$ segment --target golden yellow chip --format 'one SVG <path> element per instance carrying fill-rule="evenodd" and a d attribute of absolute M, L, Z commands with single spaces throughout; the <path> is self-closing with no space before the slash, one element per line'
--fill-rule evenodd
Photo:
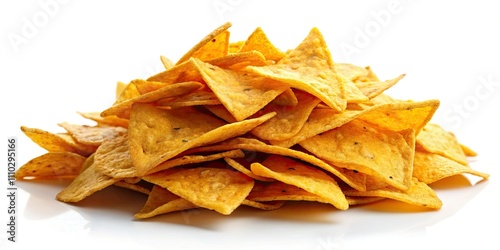
<path fill-rule="evenodd" d="M 193 58 L 191 58 L 184 62 L 148 78 L 146 82 L 143 81 L 139 83 L 136 83 L 138 90 L 143 94 L 150 92 L 175 83 L 192 81 L 196 81 L 201 82 L 202 80 Z"/>
<path fill-rule="evenodd" d="M 123 88 L 120 92 L 116 99 L 115 103 L 119 103 L 129 99 L 135 98 L 141 94 L 134 83 L 134 81 L 132 81 Z M 117 88 L 117 93 L 118 91 L 118 86 Z"/>
<path fill-rule="evenodd" d="M 260 77 L 250 73 L 239 71 L 234 71 L 220 68 L 210 64 L 199 61 L 195 59 L 197 65 L 203 78 L 208 86 L 232 115 L 239 121 L 243 120 L 254 114 L 270 102 L 277 96 L 285 91 L 289 86 L 280 82 Z"/>
<path fill-rule="evenodd" d="M 120 118 L 116 116 L 110 116 L 102 117 L 100 116 L 100 112 L 77 112 L 83 117 L 92 120 L 96 122 L 97 122 L 97 126 L 116 126 L 120 127 L 127 128 L 130 120 L 126 119 Z"/>
<path fill-rule="evenodd" d="M 129 137 L 130 153 L 135 167 L 140 174 L 144 174 L 162 162 L 172 158 L 188 149 L 221 141 L 244 134 L 255 127 L 266 121 L 275 115 L 275 113 L 270 113 L 257 118 L 230 124 L 226 124 L 221 120 L 187 107 L 168 110 L 162 110 L 148 104 L 137 103 L 132 106 L 131 118 L 129 128 Z"/>
<path fill-rule="evenodd" d="M 273 178 L 287 184 L 296 186 L 309 192 L 318 195 L 340 210 L 344 210 L 348 209 L 348 203 L 340 188 L 334 179 L 324 172 L 311 166 L 308 166 L 285 157 L 272 155 L 267 158 L 262 164 L 258 163 L 253 163 L 251 166 L 251 171 L 257 175 L 269 178 Z"/>
<path fill-rule="evenodd" d="M 237 149 L 236 150 L 232 150 L 224 152 L 207 155 L 186 155 L 163 162 L 147 172 L 149 174 L 179 166 L 190 164 L 212 161 L 224 158 L 237 158 L 244 157 L 244 153 L 241 150 Z"/>
<path fill-rule="evenodd" d="M 141 219 L 150 218 L 162 214 L 190 209 L 199 207 L 188 201 L 157 185 L 154 185 L 150 193 L 146 202 L 139 212 L 134 215 L 135 218 Z"/>
<path fill-rule="evenodd" d="M 367 123 L 358 120 L 354 120 L 337 128 L 305 140 L 299 143 L 303 147 L 318 157 L 327 161 L 337 166 L 361 172 L 369 175 L 378 177 L 386 183 L 398 189 L 405 190 L 409 188 L 412 174 L 415 138 L 413 129 L 395 132 L 397 131 L 382 130 Z"/>
<path fill-rule="evenodd" d="M 232 69 L 241 69 L 247 66 L 262 66 L 266 65 L 266 58 L 258 51 L 248 51 L 246 52 L 242 52 L 232 53 L 227 55 L 223 57 L 219 57 L 211 60 L 208 60 L 207 63 L 223 68 Z"/>
<path fill-rule="evenodd" d="M 199 42 L 179 59 L 176 64 L 176 66 L 194 57 L 203 60 L 208 60 L 223 56 L 228 53 L 229 41 L 229 32 L 226 30 L 233 25 L 229 22 L 227 22 L 217 28 L 207 35 Z"/>
<path fill-rule="evenodd" d="M 49 152 L 70 152 L 79 154 L 83 156 L 87 156 L 93 153 L 97 149 L 93 146 L 89 146 L 78 143 L 70 136 L 66 134 L 56 134 L 40 129 L 36 128 L 32 128 L 21 126 L 22 132 L 34 142 Z"/>
<path fill-rule="evenodd" d="M 317 28 L 313 28 L 308 35 L 297 48 L 288 52 L 277 64 L 260 67 L 250 66 L 247 68 L 252 72 L 273 79 L 285 82 L 292 87 L 305 91 L 319 98 L 335 111 L 342 112 L 345 108 L 347 103 L 345 97 L 344 88 L 344 84 L 341 78 L 335 70 L 331 56 L 323 37 Z"/>
<path fill-rule="evenodd" d="M 276 116 L 252 130 L 252 134 L 264 140 L 285 140 L 290 138 L 300 131 L 300 130 L 308 118 L 313 109 L 320 101 L 319 99 L 307 93 L 300 91 L 296 91 L 295 95 L 298 101 L 297 105 L 293 106 L 282 106 L 271 103 L 264 108 L 264 112 L 277 112 Z"/>
<path fill-rule="evenodd" d="M 410 185 L 408 189 L 404 191 L 392 188 L 384 188 L 376 190 L 364 191 L 348 190 L 344 190 L 344 193 L 348 196 L 378 197 L 386 198 L 400 201 L 405 203 L 424 207 L 432 209 L 440 209 L 442 206 L 442 202 L 437 196 L 434 190 L 424 183 L 419 181 L 415 178 L 413 178 Z"/>
<path fill-rule="evenodd" d="M 127 129 L 120 127 L 114 127 L 106 126 L 102 127 L 98 126 L 93 126 L 74 124 L 65 122 L 57 124 L 64 128 L 77 142 L 85 145 L 96 146 L 101 145 L 104 141 L 112 139 L 116 137 L 127 133 Z"/>
<path fill-rule="evenodd" d="M 348 79 L 352 81 L 354 81 L 360 77 L 368 75 L 368 71 L 364 68 L 353 64 L 345 63 L 336 63 L 335 66 L 336 71 L 341 75 Z"/>
<path fill-rule="evenodd" d="M 160 55 L 160 59 L 165 69 L 167 70 L 175 66 L 175 64 L 168 58 L 162 55 L 161 57 Z"/>
<path fill-rule="evenodd" d="M 198 82 L 190 81 L 192 82 L 185 82 L 168 85 L 159 89 L 155 90 L 139 96 L 124 101 L 116 104 L 105 110 L 101 114 L 102 117 L 113 115 L 122 118 L 130 118 L 130 109 L 134 103 L 148 103 L 160 100 L 161 99 L 187 94 L 193 91 L 202 87 L 203 85 Z"/>
<path fill-rule="evenodd" d="M 60 201 L 67 202 L 78 202 L 98 191 L 110 186 L 119 181 L 119 179 L 114 179 L 98 171 L 98 170 L 95 164 L 93 164 L 79 174 L 67 187 L 57 194 L 56 198 Z"/>
<path fill-rule="evenodd" d="M 130 183 L 124 180 L 121 180 L 113 184 L 116 186 L 130 190 L 144 194 L 149 195 L 151 191 L 148 189 L 136 183 Z"/>
<path fill-rule="evenodd" d="M 227 169 L 208 168 L 202 167 L 187 169 L 180 169 L 176 171 L 166 172 L 164 171 L 142 177 L 143 179 L 167 189 L 171 192 L 191 202 L 197 206 L 213 210 L 225 215 L 231 214 L 238 206 L 240 206 L 250 192 L 254 184 L 254 180 L 239 172 Z"/>
<path fill-rule="evenodd" d="M 238 171 L 246 175 L 255 180 L 268 182 L 271 181 L 275 181 L 274 179 L 270 178 L 263 177 L 255 174 L 250 170 L 250 166 L 245 166 L 239 162 L 234 159 L 228 157 L 224 158 L 224 159 L 228 165 L 229 165 Z"/>
<path fill-rule="evenodd" d="M 468 163 L 466 156 L 462 149 L 462 147 L 458 141 L 453 133 L 447 131 L 437 124 L 429 123 L 422 130 L 419 134 L 416 139 L 417 145 L 424 149 L 425 151 L 438 154 L 453 160 L 463 165 L 467 165 Z"/>
<path fill-rule="evenodd" d="M 429 184 L 448 177 L 465 173 L 477 176 L 485 179 L 489 178 L 489 175 L 473 169 L 470 166 L 461 164 L 446 157 L 437 154 L 425 152 L 416 151 L 415 154 L 413 176 L 422 182 Z"/>
<path fill-rule="evenodd" d="M 246 199 L 242 202 L 242 205 L 244 205 L 260 209 L 269 211 L 271 210 L 275 210 L 281 207 L 285 202 L 286 201 L 278 201 L 260 202 L 254 201 Z"/>
<path fill-rule="evenodd" d="M 356 85 L 364 95 L 371 99 L 379 95 L 400 81 L 405 75 L 403 74 L 396 78 L 392 79 L 382 82 L 371 82 L 373 81 L 366 82 L 362 82 L 356 83 Z"/>
<path fill-rule="evenodd" d="M 156 105 L 160 107 L 168 107 L 172 108 L 181 107 L 191 106 L 212 105 L 218 105 L 222 103 L 220 101 L 213 92 L 209 91 L 200 90 L 186 95 L 173 98 L 169 98 L 160 100 L 156 102 Z"/>
<path fill-rule="evenodd" d="M 330 202 L 321 197 L 315 194 L 313 194 L 293 185 L 291 185 L 281 182 L 272 182 L 262 183 L 256 182 L 252 190 L 248 196 L 247 199 L 251 201 L 264 202 L 287 201 L 311 201 L 324 203 L 328 203 Z"/>
<path fill-rule="evenodd" d="M 27 178 L 28 179 L 32 178 L 39 179 L 69 178 L 72 179 L 76 177 L 79 173 L 81 168 L 86 160 L 86 158 L 78 154 L 67 152 L 49 152 L 47 153 L 32 159 L 23 165 L 16 171 L 15 176 L 18 180 Z"/>
<path fill-rule="evenodd" d="M 111 177 L 116 178 L 124 178 L 135 177 L 140 176 L 137 171 L 132 162 L 131 157 L 129 151 L 128 136 L 127 134 L 123 134 L 107 140 L 97 149 L 94 155 L 94 167 L 100 172 Z"/>
<path fill-rule="evenodd" d="M 285 53 L 284 53 L 273 45 L 270 41 L 267 36 L 259 26 L 253 32 L 247 39 L 240 49 L 240 52 L 253 51 L 258 51 L 264 55 L 265 59 L 270 60 L 277 62 L 284 57 Z"/>

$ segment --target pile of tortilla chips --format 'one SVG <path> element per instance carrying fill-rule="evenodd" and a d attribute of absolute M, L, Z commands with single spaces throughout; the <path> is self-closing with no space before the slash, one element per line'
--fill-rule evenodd
<path fill-rule="evenodd" d="M 454 135 L 436 124 L 429 123 L 439 104 L 439 100 L 407 101 L 394 99 L 382 93 L 398 82 L 404 75 L 381 81 L 370 68 L 333 62 L 325 41 L 319 30 L 315 27 L 296 48 L 283 52 L 271 43 L 261 28 L 257 28 L 244 42 L 230 42 L 228 29 L 232 24 L 226 23 L 203 38 L 175 64 L 165 57 L 160 57 L 166 70 L 146 79 L 132 80 L 129 84 L 118 83 L 116 103 L 99 113 L 79 113 L 84 117 L 97 122 L 94 126 L 63 123 L 58 124 L 67 132 L 53 133 L 36 128 L 22 127 L 23 133 L 49 152 L 26 163 L 15 173 L 18 179 L 72 178 L 72 182 L 56 196 L 62 202 L 77 202 L 104 188 L 114 185 L 144 193 L 148 198 L 142 209 L 135 214 L 135 218 L 146 218 L 166 213 L 202 207 L 228 216 L 241 205 L 267 210 L 279 209 L 286 201 L 303 201 L 327 203 L 340 210 L 347 210 L 349 206 L 390 199 L 438 210 L 443 204 L 429 184 L 450 176 L 467 173 L 487 179 L 487 174 L 471 169 L 466 158 L 477 154 L 458 142 Z"/>

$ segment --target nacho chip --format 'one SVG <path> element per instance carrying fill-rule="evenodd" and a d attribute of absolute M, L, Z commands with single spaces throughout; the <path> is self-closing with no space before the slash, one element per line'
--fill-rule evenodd
<path fill-rule="evenodd" d="M 76 124 L 72 124 L 65 122 L 57 124 L 64 128 L 77 142 L 85 145 L 96 146 L 101 145 L 104 141 L 112 139 L 116 137 L 127 133 L 127 129 L 120 127 L 112 127 L 108 126 L 104 127 L 83 125 Z"/>
<path fill-rule="evenodd" d="M 166 189 L 161 187 L 157 185 L 154 185 L 150 193 L 146 202 L 139 212 L 134 215 L 135 218 L 140 219 L 150 218 L 158 215 L 172 212 L 176 211 L 180 211 L 195 208 L 197 208 L 197 206 L 190 202 L 174 194 Z"/>
<path fill-rule="evenodd" d="M 231 158 L 228 157 L 224 158 L 224 159 L 226 163 L 238 171 L 242 173 L 255 180 L 267 182 L 272 181 L 270 182 L 275 181 L 274 179 L 270 178 L 263 177 L 255 174 L 250 170 L 250 168 L 243 165 L 239 162 Z"/>
<path fill-rule="evenodd" d="M 461 174 L 469 174 L 477 176 L 485 179 L 489 178 L 489 175 L 473 169 L 469 166 L 458 163 L 455 161 L 441 155 L 432 153 L 416 151 L 415 154 L 413 176 L 423 183 L 429 184 L 448 177 Z"/>
<path fill-rule="evenodd" d="M 222 103 L 220 101 L 213 92 L 209 91 L 197 91 L 180 97 L 163 99 L 156 102 L 158 107 L 171 107 L 171 108 L 191 106 L 210 105 L 218 105 Z"/>
<path fill-rule="evenodd" d="M 99 172 L 95 164 L 93 164 L 84 171 L 79 174 L 67 187 L 57 194 L 56 198 L 60 201 L 67 202 L 78 202 L 98 191 L 110 186 L 119 181 L 119 179 L 114 179 L 106 175 Z"/>
<path fill-rule="evenodd" d="M 147 172 L 149 174 L 157 172 L 175 167 L 190 164 L 199 163 L 212 161 L 220 159 L 229 157 L 234 158 L 244 157 L 244 154 L 240 149 L 233 150 L 209 155 L 186 155 L 163 162 Z"/>
<path fill-rule="evenodd" d="M 326 201 L 341 210 L 346 210 L 348 207 L 348 203 L 343 193 L 334 179 L 324 172 L 311 166 L 308 166 L 284 157 L 271 155 L 262 164 L 258 163 L 253 163 L 251 166 L 251 171 L 257 175 L 269 178 L 273 178 L 284 183 L 296 186 L 321 197 Z"/>
<path fill-rule="evenodd" d="M 447 131 L 437 124 L 429 123 L 422 130 L 417 137 L 416 144 L 426 151 L 431 153 L 435 153 L 441 155 L 457 162 L 463 165 L 467 165 L 468 163 L 466 156 L 462 149 L 462 147 L 458 141 L 453 133 Z"/>
<path fill-rule="evenodd" d="M 394 187 L 403 190 L 408 189 L 410 184 L 413 166 L 414 146 L 415 140 L 414 135 L 414 131 L 411 129 L 399 132 L 385 130 L 381 130 L 364 122 L 358 120 L 354 120 L 337 128 L 298 143 L 303 147 L 318 157 L 327 161 L 337 166 L 361 172 L 371 176 L 375 176 Z"/>
<path fill-rule="evenodd" d="M 167 70 L 175 66 L 175 64 L 168 58 L 162 55 L 161 57 L 160 55 L 160 59 L 162 63 L 166 70 Z"/>
<path fill-rule="evenodd" d="M 241 48 L 239 52 L 254 51 L 258 51 L 263 54 L 263 55 L 267 60 L 271 60 L 277 62 L 285 56 L 285 53 L 284 53 L 273 45 L 270 41 L 267 36 L 259 26 L 253 32 L 247 39 Z"/>
<path fill-rule="evenodd" d="M 157 165 L 162 162 L 172 158 L 188 149 L 221 141 L 244 134 L 250 130 L 274 116 L 275 113 L 266 114 L 258 118 L 246 120 L 238 123 L 226 124 L 218 119 L 202 113 L 188 107 L 169 110 L 162 110 L 148 104 L 137 103 L 133 105 L 129 129 L 129 135 L 130 153 L 135 167 L 140 174 L 144 174 Z"/>
<path fill-rule="evenodd" d="M 330 202 L 321 197 L 315 194 L 313 194 L 293 185 L 291 185 L 281 182 L 268 182 L 266 183 L 256 182 L 253 188 L 247 197 L 248 200 L 252 201 L 263 202 L 286 201 L 311 201 L 324 203 L 328 203 Z"/>
<path fill-rule="evenodd" d="M 87 156 L 93 153 L 97 149 L 93 146 L 88 146 L 78 143 L 70 136 L 66 134 L 56 134 L 40 129 L 36 128 L 32 128 L 21 126 L 22 132 L 34 142 L 49 152 L 70 152 L 79 154 L 83 156 Z"/>
<path fill-rule="evenodd" d="M 437 196 L 434 190 L 424 183 L 419 181 L 415 178 L 413 178 L 410 186 L 407 190 L 403 191 L 397 189 L 391 188 L 386 188 L 375 190 L 360 192 L 362 191 L 348 190 L 344 190 L 344 193 L 348 196 L 378 197 L 381 197 L 400 201 L 405 203 L 428 208 L 433 209 L 440 209 L 442 206 L 442 202 Z"/>
<path fill-rule="evenodd" d="M 246 199 L 242 202 L 242 205 L 244 205 L 268 211 L 273 210 L 279 209 L 285 202 L 286 201 L 279 201 L 259 202 Z"/>
<path fill-rule="evenodd" d="M 32 178 L 37 179 L 50 179 L 59 178 L 63 179 L 66 178 L 73 179 L 78 175 L 82 166 L 86 160 L 86 158 L 78 154 L 67 152 L 49 152 L 32 159 L 20 167 L 15 174 L 15 178 L 19 180 Z"/>
<path fill-rule="evenodd" d="M 123 178 L 136 177 L 140 176 L 133 164 L 131 158 L 129 151 L 128 136 L 127 134 L 123 134 L 107 140 L 98 148 L 94 155 L 94 167 L 100 172 L 111 177 L 116 178 Z"/>
<path fill-rule="evenodd" d="M 266 65 L 266 59 L 262 53 L 258 51 L 249 51 L 245 52 L 232 53 L 225 56 L 216 58 L 211 60 L 208 60 L 207 63 L 223 68 L 230 69 L 241 69 L 247 66 L 262 66 Z"/>
<path fill-rule="evenodd" d="M 121 118 L 130 118 L 130 109 L 134 103 L 148 103 L 160 100 L 161 99 L 187 94 L 204 86 L 200 83 L 191 81 L 192 82 L 185 82 L 168 85 L 159 89 L 147 93 L 134 98 L 129 99 L 114 105 L 101 113 L 101 116 L 104 117 L 111 115 L 117 116 Z"/>
<path fill-rule="evenodd" d="M 198 58 L 202 60 L 208 60 L 223 56 L 228 53 L 229 37 L 229 32 L 226 30 L 233 25 L 229 22 L 227 22 L 222 25 L 214 30 L 209 34 L 205 36 L 205 37 L 186 53 L 177 61 L 176 65 L 178 65 L 189 59 L 193 57 Z"/>
<path fill-rule="evenodd" d="M 290 138 L 299 131 L 307 120 L 314 107 L 321 101 L 310 94 L 300 91 L 296 91 L 295 94 L 297 98 L 298 102 L 296 106 L 281 106 L 273 104 L 270 104 L 264 108 L 264 112 L 277 112 L 276 116 L 252 130 L 252 134 L 264 140 L 285 140 Z"/>
<path fill-rule="evenodd" d="M 119 103 L 129 99 L 131 99 L 141 95 L 133 81 L 132 81 L 124 87 L 124 88 L 120 93 L 116 99 L 115 103 Z"/>
<path fill-rule="evenodd" d="M 232 115 L 239 121 L 243 120 L 254 114 L 270 102 L 277 96 L 286 90 L 288 86 L 280 82 L 256 76 L 250 73 L 239 71 L 226 70 L 197 60 L 195 59 L 197 65 L 203 78 L 208 86 Z"/>
<path fill-rule="evenodd" d="M 373 81 L 366 82 L 362 82 L 356 83 L 356 85 L 364 95 L 371 99 L 379 95 L 400 81 L 405 75 L 406 74 L 403 74 L 396 78 L 392 79 L 382 82 L 371 82 Z"/>
<path fill-rule="evenodd" d="M 148 78 L 146 82 L 140 83 L 136 83 L 137 88 L 142 94 L 157 90 L 168 85 L 181 82 L 196 81 L 201 82 L 202 80 L 198 70 L 195 64 L 195 58 L 191 58 L 184 62 Z M 149 84 L 153 81 L 153 85 Z"/>
<path fill-rule="evenodd" d="M 97 122 L 97 126 L 111 126 L 127 128 L 129 123 L 129 120 L 117 117 L 118 116 L 110 116 L 102 117 L 100 116 L 100 112 L 78 112 L 81 116 L 87 119 L 93 120 L 93 121 Z"/>
<path fill-rule="evenodd" d="M 168 172 L 164 171 L 142 177 L 147 181 L 163 187 L 167 189 L 171 192 L 187 200 L 200 207 L 206 208 L 210 210 L 214 210 L 222 214 L 227 215 L 231 214 L 245 199 L 253 187 L 254 183 L 252 179 L 241 173 L 232 170 L 200 167 L 188 169 L 179 169 L 178 171 Z"/>
<path fill-rule="evenodd" d="M 288 52 L 277 64 L 260 67 L 249 66 L 248 70 L 262 76 L 284 82 L 295 88 L 305 91 L 319 98 L 335 111 L 342 112 L 345 108 L 347 103 L 345 98 L 344 89 L 344 84 L 341 78 L 335 70 L 331 56 L 322 35 L 317 28 L 313 28 L 308 35 L 297 48 Z"/>

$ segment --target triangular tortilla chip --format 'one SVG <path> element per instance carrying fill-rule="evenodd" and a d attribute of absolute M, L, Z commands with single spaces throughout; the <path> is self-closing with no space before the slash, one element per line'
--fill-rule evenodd
<path fill-rule="evenodd" d="M 337 128 L 305 140 L 299 143 L 304 148 L 318 157 L 327 161 L 337 166 L 361 172 L 379 178 L 389 185 L 402 190 L 408 189 L 411 179 L 412 174 L 415 137 L 412 129 L 399 132 L 385 130 L 381 130 L 367 123 L 358 120 L 354 120 Z"/>
<path fill-rule="evenodd" d="M 429 123 L 423 128 L 417 137 L 417 145 L 426 151 L 431 153 L 435 153 L 441 155 L 457 162 L 463 165 L 467 165 L 468 161 L 464 152 L 460 144 L 453 133 L 447 131 L 439 125 L 433 123 Z"/>
<path fill-rule="evenodd" d="M 198 58 L 202 60 L 208 60 L 223 56 L 228 53 L 229 43 L 229 33 L 227 30 L 233 25 L 229 22 L 226 22 L 217 28 L 207 35 L 199 42 L 186 53 L 177 61 L 176 66 L 184 62 L 193 57 Z"/>
<path fill-rule="evenodd" d="M 148 104 L 135 103 L 132 108 L 129 131 L 129 138 L 130 152 L 134 165 L 139 173 L 143 174 L 162 162 L 172 158 L 186 150 L 191 148 L 218 142 L 244 134 L 250 130 L 274 116 L 276 113 L 270 113 L 258 118 L 252 119 L 230 124 L 226 124 L 222 121 L 209 115 L 204 114 L 192 108 L 188 107 L 166 110 L 160 109 Z"/>
<path fill-rule="evenodd" d="M 197 206 L 213 210 L 225 215 L 231 214 L 245 199 L 250 192 L 254 184 L 254 180 L 239 172 L 227 169 L 210 168 L 202 167 L 187 169 L 175 169 L 175 171 L 164 171 L 142 177 L 143 179 L 167 189 L 174 194 L 179 196 L 191 202 Z"/>
<path fill-rule="evenodd" d="M 276 62 L 283 58 L 285 54 L 271 43 L 267 36 L 259 26 L 253 32 L 247 39 L 240 50 L 240 52 L 243 52 L 255 50 L 263 54 L 267 60 L 271 60 Z"/>
<path fill-rule="evenodd" d="M 290 138 L 300 131 L 302 127 L 307 120 L 314 107 L 321 102 L 319 99 L 307 93 L 300 91 L 294 91 L 298 101 L 297 105 L 293 106 L 282 106 L 271 103 L 264 108 L 264 112 L 277 112 L 276 116 L 252 130 L 252 134 L 264 140 L 285 140 Z"/>
<path fill-rule="evenodd" d="M 271 155 L 262 164 L 258 163 L 253 163 L 251 166 L 251 171 L 256 174 L 268 178 L 272 178 L 285 183 L 296 186 L 321 197 L 337 208 L 345 211 L 349 206 L 347 201 L 339 186 L 333 178 L 324 172 L 311 166 L 306 165 L 282 156 Z"/>
<path fill-rule="evenodd" d="M 195 59 L 203 78 L 208 86 L 232 115 L 239 121 L 243 120 L 248 117 L 254 114 L 286 90 L 288 86 L 280 82 L 257 76 L 253 74 L 241 71 L 234 71 L 221 68 Z"/>
<path fill-rule="evenodd" d="M 28 178 L 42 179 L 65 178 L 75 178 L 80 172 L 82 166 L 86 160 L 86 158 L 78 154 L 69 152 L 49 152 L 32 159 L 23 165 L 16 171 L 15 176 L 17 180 Z"/>
<path fill-rule="evenodd" d="M 297 48 L 288 52 L 277 64 L 260 67 L 248 66 L 249 70 L 263 76 L 273 79 L 285 82 L 291 86 L 309 93 L 319 98 L 334 110 L 341 112 L 346 109 L 346 104 L 344 84 L 340 76 L 335 70 L 333 62 L 329 51 L 322 35 L 317 28 L 313 28 L 308 35 Z"/>
<path fill-rule="evenodd" d="M 461 164 L 457 162 L 445 157 L 438 154 L 430 153 L 426 152 L 416 151 L 415 153 L 413 175 L 415 177 L 424 183 L 429 184 L 448 177 L 465 173 L 477 176 L 485 179 L 490 178 L 488 174 L 480 172 L 471 168 L 470 166 Z"/>

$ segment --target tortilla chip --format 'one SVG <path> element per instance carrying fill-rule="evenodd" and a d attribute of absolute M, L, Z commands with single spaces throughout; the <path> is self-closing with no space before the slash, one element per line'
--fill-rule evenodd
<path fill-rule="evenodd" d="M 286 90 L 288 86 L 280 82 L 260 77 L 250 73 L 239 71 L 234 71 L 221 68 L 199 61 L 195 59 L 203 78 L 208 86 L 232 115 L 239 121 L 243 120 L 254 114 L 270 102 L 277 96 Z"/>
<path fill-rule="evenodd" d="M 21 126 L 22 132 L 34 142 L 41 147 L 45 149 L 49 152 L 70 152 L 79 154 L 83 156 L 88 156 L 93 153 L 97 148 L 93 146 L 83 145 L 78 143 L 70 136 L 66 134 L 56 134 L 40 129 L 36 128 L 32 128 Z"/>
<path fill-rule="evenodd" d="M 155 90 L 134 98 L 126 100 L 120 103 L 116 104 L 102 112 L 100 116 L 105 117 L 110 115 L 114 115 L 126 119 L 130 117 L 130 109 L 134 103 L 148 103 L 160 100 L 161 99 L 187 94 L 193 91 L 202 87 L 203 85 L 198 82 L 190 81 L 192 82 L 185 82 L 168 85 L 159 89 Z"/>
<path fill-rule="evenodd" d="M 176 195 L 164 188 L 157 185 L 154 185 L 150 193 L 146 202 L 139 212 L 134 215 L 135 218 L 140 219 L 150 218 L 162 214 L 164 214 L 176 211 L 180 211 L 195 208 L 197 208 L 197 206 L 190 202 Z"/>
<path fill-rule="evenodd" d="M 345 109 L 347 103 L 345 98 L 344 89 L 344 84 L 341 78 L 335 70 L 331 56 L 323 37 L 317 28 L 313 28 L 308 35 L 297 48 L 288 52 L 277 64 L 260 67 L 249 66 L 248 70 L 262 76 L 284 82 L 295 88 L 305 91 L 319 98 L 334 110 L 341 112 Z"/>
<path fill-rule="evenodd" d="M 277 62 L 285 56 L 285 53 L 284 53 L 273 45 L 270 41 L 267 36 L 259 26 L 253 32 L 247 39 L 241 48 L 240 52 L 252 51 L 253 50 L 258 51 L 263 54 L 263 55 L 267 60 L 271 60 Z"/>
<path fill-rule="evenodd" d="M 229 22 L 227 22 L 217 28 L 207 35 L 199 42 L 186 53 L 177 61 L 176 66 L 184 62 L 193 57 L 198 58 L 202 60 L 208 60 L 223 56 L 224 56 L 228 53 L 229 37 L 229 32 L 226 30 L 233 25 Z"/>
<path fill-rule="evenodd" d="M 339 209 L 344 210 L 348 209 L 348 203 L 343 193 L 334 179 L 324 172 L 311 166 L 308 166 L 292 160 L 286 157 L 271 155 L 262 164 L 258 163 L 253 163 L 251 166 L 251 171 L 257 175 L 269 178 L 273 178 L 284 183 L 296 186 L 309 192 L 317 195 L 323 198 L 331 204 Z"/>
<path fill-rule="evenodd" d="M 307 120 L 314 107 L 321 101 L 310 94 L 300 91 L 296 91 L 295 94 L 299 103 L 295 106 L 281 106 L 271 103 L 264 108 L 264 112 L 277 112 L 276 116 L 252 130 L 252 134 L 264 140 L 285 140 L 290 138 L 300 131 L 303 125 Z"/>
<path fill-rule="evenodd" d="M 208 168 L 202 167 L 187 169 L 179 169 L 176 171 L 168 172 L 164 171 L 142 177 L 147 181 L 163 187 L 167 189 L 171 192 L 187 200 L 200 207 L 206 208 L 210 210 L 214 210 L 222 214 L 227 215 L 231 214 L 245 199 L 251 190 L 254 184 L 253 180 L 245 175 L 236 171 L 225 169 Z"/>
<path fill-rule="evenodd" d="M 64 128 L 77 142 L 85 145 L 96 146 L 101 145 L 104 141 L 112 139 L 116 137 L 127 133 L 127 129 L 120 127 L 115 127 L 107 126 L 103 127 L 97 126 L 93 126 L 74 124 L 65 122 L 57 124 Z"/>
<path fill-rule="evenodd" d="M 416 151 L 415 153 L 413 175 L 416 178 L 420 181 L 429 184 L 448 177 L 461 174 L 469 174 L 477 176 L 485 179 L 490 178 L 488 174 L 477 171 L 473 169 L 469 166 L 458 163 L 455 161 L 441 155 L 427 152 Z"/>
<path fill-rule="evenodd" d="M 442 206 L 442 202 L 437 196 L 434 190 L 432 189 L 424 183 L 419 181 L 415 178 L 413 178 L 410 187 L 405 191 L 400 190 L 392 188 L 386 188 L 375 190 L 360 192 L 362 191 L 348 190 L 344 190 L 345 195 L 350 196 L 377 197 L 381 197 L 400 201 L 409 204 L 425 207 L 432 209 L 440 209 Z"/>
<path fill-rule="evenodd" d="M 135 167 L 140 174 L 144 174 L 162 162 L 172 158 L 188 149 L 218 142 L 244 134 L 250 130 L 274 116 L 275 113 L 266 114 L 258 118 L 252 119 L 230 124 L 225 124 L 221 120 L 197 111 L 189 107 L 166 110 L 159 109 L 151 105 L 145 104 L 137 103 L 133 105 L 129 129 L 129 137 L 130 153 Z"/>
<path fill-rule="evenodd" d="M 453 133 L 447 131 L 437 124 L 429 123 L 422 130 L 417 137 L 416 144 L 426 151 L 431 153 L 435 153 L 441 155 L 457 162 L 463 165 L 467 165 L 468 161 L 465 154 L 462 149 L 462 147 L 458 141 Z"/>
<path fill-rule="evenodd" d="M 354 120 L 337 128 L 298 143 L 303 147 L 318 157 L 327 161 L 337 166 L 361 172 L 371 176 L 375 176 L 394 187 L 403 190 L 408 189 L 410 184 L 413 166 L 414 146 L 415 140 L 414 135 L 414 131 L 411 129 L 399 132 L 386 130 L 381 130 L 367 123 L 358 120 Z"/>
<path fill-rule="evenodd" d="M 32 159 L 20 167 L 15 173 L 15 178 L 19 180 L 22 179 L 50 179 L 59 178 L 63 179 L 68 178 L 73 179 L 78 175 L 82 166 L 86 160 L 86 158 L 78 154 L 69 152 L 49 152 Z"/>
<path fill-rule="evenodd" d="M 110 186 L 119 181 L 119 179 L 114 179 L 98 171 L 98 170 L 95 164 L 93 164 L 84 171 L 79 174 L 72 182 L 72 183 L 56 195 L 57 200 L 64 202 L 78 202 L 98 191 Z"/>

